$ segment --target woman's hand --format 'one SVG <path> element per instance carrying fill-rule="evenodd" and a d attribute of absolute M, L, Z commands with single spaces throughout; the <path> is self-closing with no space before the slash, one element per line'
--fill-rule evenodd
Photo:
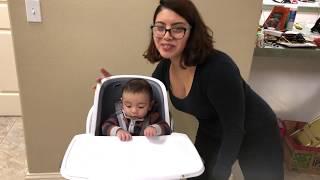
<path fill-rule="evenodd" d="M 112 76 L 106 69 L 102 68 L 100 69 L 100 73 L 103 75 L 101 76 L 97 78 L 96 77 L 96 82 L 99 83 L 101 83 L 101 80 L 104 78 Z M 96 83 L 92 88 L 92 89 L 96 89 Z"/>
<path fill-rule="evenodd" d="M 130 133 L 122 129 L 119 129 L 116 134 L 119 138 L 121 141 L 128 141 L 132 139 L 132 137 Z"/>
<path fill-rule="evenodd" d="M 148 137 L 156 136 L 157 132 L 155 127 L 149 126 L 144 130 L 144 135 Z"/>

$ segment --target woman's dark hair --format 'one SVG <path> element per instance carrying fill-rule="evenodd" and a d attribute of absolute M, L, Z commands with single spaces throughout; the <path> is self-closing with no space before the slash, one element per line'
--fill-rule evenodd
<path fill-rule="evenodd" d="M 180 62 L 182 67 L 185 68 L 185 66 L 194 66 L 203 63 L 208 55 L 214 50 L 213 45 L 213 34 L 211 29 L 206 26 L 194 4 L 189 0 L 160 0 L 160 3 L 154 12 L 153 23 L 155 23 L 156 18 L 159 13 L 164 7 L 171 10 L 178 14 L 182 17 L 191 25 L 191 29 L 189 38 L 185 48 L 182 54 L 182 58 L 183 62 Z M 151 32 L 151 37 L 148 49 L 147 49 L 143 55 L 149 62 L 154 63 L 159 61 L 163 59 L 155 46 L 153 38 Z"/>
<path fill-rule="evenodd" d="M 139 78 L 132 78 L 134 79 L 130 79 L 124 86 L 122 90 L 122 95 L 124 92 L 135 93 L 145 93 L 149 95 L 150 101 L 152 101 L 153 97 L 153 93 L 151 85 L 146 80 Z"/>

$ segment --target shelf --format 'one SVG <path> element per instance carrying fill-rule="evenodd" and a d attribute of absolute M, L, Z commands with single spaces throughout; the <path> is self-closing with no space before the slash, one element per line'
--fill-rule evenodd
<path fill-rule="evenodd" d="M 320 50 L 319 48 L 315 49 L 311 48 L 255 48 L 254 52 L 254 56 L 276 57 L 291 58 L 291 57 L 298 58 L 303 58 L 307 57 L 310 59 L 319 59 L 320 55 Z"/>
<path fill-rule="evenodd" d="M 282 6 L 289 7 L 298 8 L 298 11 L 311 12 L 316 12 L 320 13 L 320 2 L 318 1 L 312 2 L 314 3 L 308 2 L 304 2 L 298 1 L 298 3 L 297 4 L 283 3 L 279 3 L 275 2 L 272 0 L 263 0 L 263 9 L 266 10 L 270 10 L 275 6 Z"/>

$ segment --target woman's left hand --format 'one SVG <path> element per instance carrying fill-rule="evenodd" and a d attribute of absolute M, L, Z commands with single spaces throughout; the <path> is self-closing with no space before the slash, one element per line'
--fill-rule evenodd
<path fill-rule="evenodd" d="M 112 76 L 111 73 L 108 72 L 105 68 L 101 68 L 100 70 L 101 76 L 97 77 L 96 79 L 96 83 L 100 83 L 102 82 L 100 81 L 104 78 Z M 92 85 L 92 89 L 96 89 L 96 84 L 93 86 Z"/>

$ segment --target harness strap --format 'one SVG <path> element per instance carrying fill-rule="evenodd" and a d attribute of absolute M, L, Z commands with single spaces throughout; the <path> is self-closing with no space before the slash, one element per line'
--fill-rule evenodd
<path fill-rule="evenodd" d="M 120 102 L 116 102 L 118 103 L 115 103 L 115 108 L 118 121 L 121 128 L 126 131 L 128 130 L 126 124 L 124 120 L 125 119 L 122 111 L 121 103 Z"/>
<path fill-rule="evenodd" d="M 143 124 L 141 128 L 140 135 L 141 136 L 145 135 L 144 134 L 144 130 L 148 125 L 149 127 L 150 122 L 149 124 L 150 120 L 150 117 L 148 116 L 143 122 Z"/>
<path fill-rule="evenodd" d="M 116 102 L 115 104 L 115 108 L 118 121 L 119 124 L 122 129 L 131 133 L 134 133 L 134 129 L 136 122 L 136 120 L 134 120 L 130 119 L 129 125 L 128 129 L 125 122 L 125 118 L 124 114 L 122 110 L 122 106 L 121 102 Z M 143 119 L 143 124 L 140 131 L 139 135 L 142 136 L 144 135 L 144 129 L 148 126 L 150 125 L 150 117 L 148 116 L 144 121 Z"/>
<path fill-rule="evenodd" d="M 134 129 L 136 122 L 135 120 L 130 120 L 130 121 L 129 125 L 128 130 L 130 133 L 134 133 Z"/>

